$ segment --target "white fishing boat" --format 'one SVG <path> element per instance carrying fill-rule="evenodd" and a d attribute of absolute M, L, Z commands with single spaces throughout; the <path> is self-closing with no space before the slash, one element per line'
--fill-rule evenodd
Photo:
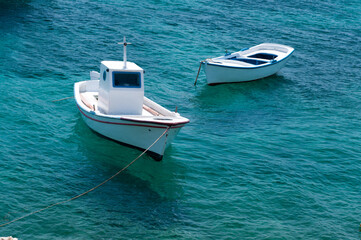
<path fill-rule="evenodd" d="M 222 83 L 243 82 L 264 78 L 274 74 L 280 70 L 286 63 L 294 50 L 293 48 L 285 45 L 270 43 L 264 43 L 253 47 L 244 49 L 237 52 L 214 58 L 209 59 L 202 61 L 208 84 L 213 85 Z"/>
<path fill-rule="evenodd" d="M 161 160 L 164 154 L 165 149 L 172 141 L 183 126 L 190 121 L 186 118 L 182 117 L 179 113 L 170 111 L 144 96 L 144 70 L 132 62 L 127 62 L 126 51 L 127 44 L 124 37 L 124 56 L 123 61 L 102 61 L 100 67 L 100 72 L 91 71 L 90 76 L 91 80 L 74 83 L 74 94 L 77 106 L 86 124 L 94 131 L 108 138 L 127 145 L 144 150 L 150 147 L 168 128 L 168 131 L 151 147 L 147 153 L 157 160 Z"/>

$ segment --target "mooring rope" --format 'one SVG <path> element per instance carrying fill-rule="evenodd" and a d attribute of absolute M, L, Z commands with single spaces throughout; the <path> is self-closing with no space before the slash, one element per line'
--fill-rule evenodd
<path fill-rule="evenodd" d="M 61 98 L 63 99 L 52 100 L 52 102 L 55 102 L 64 100 L 72 98 L 74 98 L 72 95 L 71 97 Z"/>
<path fill-rule="evenodd" d="M 170 127 L 167 127 L 165 131 L 146 149 L 137 157 L 132 161 L 112 176 L 106 180 L 94 187 L 76 196 L 66 200 L 52 204 L 48 206 L 30 213 L 23 216 L 15 219 L 6 223 L 0 225 L 0 227 L 2 227 L 15 222 L 32 215 L 38 213 L 55 206 L 58 205 L 66 203 L 81 197 L 105 184 L 106 183 L 118 175 L 129 167 L 135 162 L 142 156 L 156 143 L 169 131 Z"/>
<path fill-rule="evenodd" d="M 200 63 L 198 71 L 194 84 L 195 87 L 197 82 L 197 81 L 200 71 L 202 64 L 203 62 L 204 64 L 205 60 L 201 61 L 200 62 Z"/>
<path fill-rule="evenodd" d="M 195 87 L 197 82 L 197 81 L 201 68 L 202 64 L 208 62 L 212 62 L 214 61 L 210 58 L 200 61 L 200 63 L 198 71 L 194 84 Z"/>

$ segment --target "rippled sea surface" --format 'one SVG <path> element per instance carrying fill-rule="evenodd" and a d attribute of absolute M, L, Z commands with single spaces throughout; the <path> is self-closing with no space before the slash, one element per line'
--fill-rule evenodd
<path fill-rule="evenodd" d="M 133 44 L 128 47 L 128 59 L 145 68 L 145 89 L 147 97 L 172 110 L 177 107 L 179 112 L 190 120 L 167 151 L 162 162 L 156 162 L 146 155 L 123 173 L 102 187 L 78 199 L 49 209 L 0 228 L 0 236 L 13 236 L 22 239 L 298 239 L 360 239 L 361 205 L 361 50 L 361 1 L 300 1 L 238 1 L 142 0 L 138 1 L 58 0 L 0 1 L 0 224 L 79 194 L 107 179 L 135 158 L 140 152 L 101 138 L 89 129 L 82 120 L 73 99 L 56 102 L 51 101 L 72 96 L 74 82 L 88 79 L 89 71 L 98 70 L 101 60 L 122 60 L 122 47 L 116 44 L 125 36 Z M 206 85 L 205 75 L 201 72 L 197 87 L 193 86 L 200 60 L 224 54 L 225 49 L 232 52 L 264 42 L 272 42 L 293 46 L 296 50 L 287 65 L 276 75 L 254 82 L 213 86 Z"/>

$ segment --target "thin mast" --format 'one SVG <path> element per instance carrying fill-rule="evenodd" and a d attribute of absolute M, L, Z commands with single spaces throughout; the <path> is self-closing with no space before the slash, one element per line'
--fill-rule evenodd
<path fill-rule="evenodd" d="M 132 43 L 128 43 L 126 42 L 126 38 L 124 35 L 123 42 L 119 42 L 118 44 L 122 44 L 124 46 L 123 49 L 123 60 L 124 64 L 123 69 L 126 69 L 127 59 L 127 57 L 126 46 L 131 44 Z"/>

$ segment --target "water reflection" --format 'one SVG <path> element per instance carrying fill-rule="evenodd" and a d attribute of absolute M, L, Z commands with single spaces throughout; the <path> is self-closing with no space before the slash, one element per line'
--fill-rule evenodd
<path fill-rule="evenodd" d="M 125 224 L 128 220 L 154 229 L 165 228 L 178 222 L 183 213 L 179 201 L 184 195 L 183 188 L 179 181 L 179 175 L 183 175 L 187 169 L 180 160 L 179 153 L 171 147 L 167 150 L 165 158 L 160 162 L 157 162 L 148 156 L 144 156 L 119 175 L 96 190 L 80 200 L 83 204 L 78 204 L 81 212 L 92 208 L 93 216 L 111 224 L 114 220 L 116 224 Z M 72 141 L 77 147 L 75 155 L 79 156 L 74 163 L 79 165 L 77 176 L 78 180 L 82 182 L 78 188 L 83 190 L 85 184 L 88 189 L 97 185 L 110 177 L 125 166 L 139 155 L 141 151 L 127 147 L 101 137 L 88 128 L 79 115 L 75 119 L 76 123 L 73 130 Z"/>
<path fill-rule="evenodd" d="M 196 114 L 189 117 L 195 122 L 207 122 L 203 130 L 207 132 L 212 132 L 225 136 L 233 133 L 236 131 L 248 131 L 264 124 L 278 124 L 287 116 L 288 110 L 287 102 L 284 100 L 290 97 L 287 93 L 290 80 L 281 75 L 274 75 L 267 78 L 251 82 L 228 84 L 223 84 L 215 86 L 211 86 L 205 85 L 197 87 L 195 96 L 190 100 L 194 104 L 194 108 L 199 110 Z"/>
<path fill-rule="evenodd" d="M 166 154 L 161 162 L 154 161 L 151 157 L 144 155 L 125 171 L 115 179 L 111 181 L 122 183 L 135 183 L 140 186 L 147 188 L 160 196 L 169 199 L 176 199 L 183 195 L 183 189 L 177 182 L 176 175 L 182 174 L 186 169 L 182 162 L 176 149 L 170 147 L 166 150 Z M 97 170 L 101 169 L 102 173 L 104 174 L 104 178 L 111 176 L 141 154 L 142 151 L 124 146 L 115 142 L 104 138 L 90 130 L 79 116 L 76 123 L 74 131 L 75 138 L 75 142 L 78 146 L 78 151 L 85 156 L 89 164 Z"/>

